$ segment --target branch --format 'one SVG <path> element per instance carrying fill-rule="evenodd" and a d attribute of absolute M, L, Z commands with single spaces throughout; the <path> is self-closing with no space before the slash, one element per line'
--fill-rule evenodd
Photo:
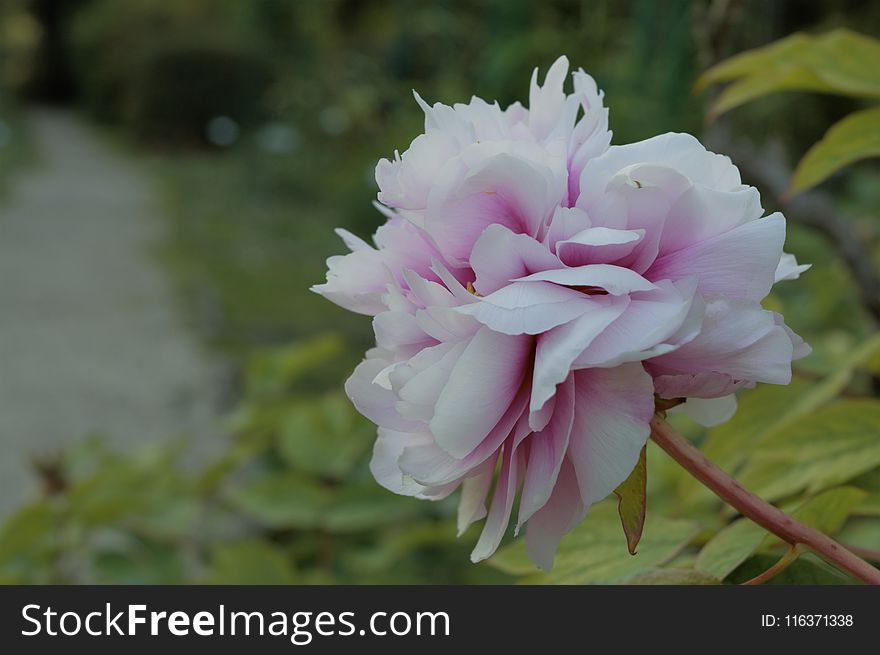
<path fill-rule="evenodd" d="M 790 546 L 785 555 L 772 566 L 757 576 L 741 584 L 745 585 L 758 585 L 768 581 L 786 569 L 798 558 L 800 551 L 799 546 Z"/>
<path fill-rule="evenodd" d="M 651 438 L 668 454 L 699 481 L 742 514 L 794 547 L 802 544 L 830 563 L 869 584 L 880 585 L 880 571 L 823 533 L 789 516 L 774 506 L 745 489 L 733 478 L 712 462 L 687 440 L 670 426 L 660 414 L 656 414 L 651 422 Z"/>

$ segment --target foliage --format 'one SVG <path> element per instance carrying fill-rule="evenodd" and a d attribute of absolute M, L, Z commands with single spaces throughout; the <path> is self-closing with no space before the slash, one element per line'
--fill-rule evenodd
<path fill-rule="evenodd" d="M 730 82 L 714 103 L 709 114 L 713 117 L 766 95 L 783 91 L 813 91 L 875 100 L 880 99 L 880 76 L 876 64 L 880 59 L 880 41 L 843 29 L 838 29 L 819 36 L 794 34 L 768 46 L 739 54 L 713 67 L 704 73 L 697 82 L 698 89 L 717 82 Z M 876 107 L 851 114 L 830 127 L 824 137 L 807 152 L 794 172 L 790 193 L 801 192 L 820 183 L 842 168 L 860 159 L 880 156 L 880 109 Z"/>
<path fill-rule="evenodd" d="M 224 583 L 435 583 L 502 581 L 504 577 L 468 563 L 469 536 L 456 542 L 451 505 L 427 503 L 392 495 L 375 484 L 366 468 L 375 428 L 362 419 L 338 391 L 310 396 L 290 393 L 298 379 L 338 356 L 340 342 L 327 337 L 256 356 L 248 370 L 245 398 L 230 419 L 234 442 L 219 458 L 192 472 L 181 467 L 180 446 L 153 446 L 133 455 L 108 452 L 98 439 L 82 442 L 52 467 L 55 490 L 45 498 L 19 509 L 0 530 L 0 580 L 9 583 Z"/>

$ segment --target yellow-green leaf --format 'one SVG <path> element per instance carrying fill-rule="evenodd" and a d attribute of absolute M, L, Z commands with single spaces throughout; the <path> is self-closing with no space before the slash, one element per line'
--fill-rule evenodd
<path fill-rule="evenodd" d="M 748 463 L 737 477 L 744 486 L 768 500 L 784 498 L 804 490 L 813 493 L 847 482 L 880 465 L 880 401 L 868 399 L 853 399 L 833 403 L 793 422 L 766 438 L 753 452 Z"/>
<path fill-rule="evenodd" d="M 746 517 L 735 521 L 721 530 L 703 547 L 696 561 L 696 568 L 719 579 L 723 579 L 755 552 L 765 538 L 767 533 L 763 528 Z"/>
<path fill-rule="evenodd" d="M 835 93 L 850 96 L 876 98 L 880 97 L 880 74 L 876 65 L 880 58 L 880 41 L 843 29 L 838 29 L 819 36 L 795 34 L 763 47 L 741 53 L 709 69 L 698 80 L 696 89 L 700 90 L 711 84 L 721 82 L 733 82 L 719 97 L 711 111 L 711 115 L 717 115 L 755 99 L 775 92 L 797 90 Z"/>
<path fill-rule="evenodd" d="M 880 107 L 874 107 L 853 113 L 831 126 L 822 139 L 812 146 L 799 163 L 794 173 L 789 194 L 798 193 L 818 184 L 840 169 L 861 159 L 880 156 Z"/>
<path fill-rule="evenodd" d="M 646 445 L 642 450 L 637 464 L 626 480 L 617 487 L 614 492 L 618 498 L 618 511 L 623 529 L 626 536 L 628 551 L 634 556 L 643 531 L 646 515 L 646 486 L 647 478 L 646 455 Z"/>

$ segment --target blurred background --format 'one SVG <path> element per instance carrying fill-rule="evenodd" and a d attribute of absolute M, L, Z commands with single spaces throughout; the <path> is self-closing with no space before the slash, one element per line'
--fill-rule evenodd
<path fill-rule="evenodd" d="M 772 210 L 780 190 L 766 187 L 768 162 L 779 180 L 835 120 L 861 106 L 858 100 L 804 93 L 774 95 L 726 114 L 708 128 L 705 117 L 714 92 L 694 93 L 696 77 L 715 62 L 798 31 L 820 33 L 839 26 L 880 36 L 880 3 L 863 0 L 553 0 L 411 1 L 401 0 L 3 0 L 0 4 L 0 363 L 0 582 L 480 583 L 512 581 L 510 572 L 468 562 L 475 532 L 455 538 L 453 501 L 434 504 L 392 496 L 373 482 L 367 469 L 374 428 L 356 415 L 340 389 L 372 338 L 369 319 L 344 312 L 307 290 L 324 277 L 324 258 L 343 250 L 332 229 L 341 226 L 367 238 L 383 219 L 374 209 L 373 165 L 420 133 L 423 119 L 410 90 L 432 101 L 464 102 L 473 94 L 503 104 L 527 97 L 530 72 L 564 54 L 593 75 L 605 92 L 616 144 L 671 131 L 692 132 L 731 154 Z M 787 249 L 814 268 L 768 300 L 816 349 L 798 373 L 807 381 L 831 375 L 880 321 L 836 235 L 791 216 Z M 824 202 L 843 216 L 848 235 L 877 263 L 880 193 L 877 163 L 867 160 L 819 187 Z M 879 393 L 868 374 L 854 383 L 862 396 Z"/>

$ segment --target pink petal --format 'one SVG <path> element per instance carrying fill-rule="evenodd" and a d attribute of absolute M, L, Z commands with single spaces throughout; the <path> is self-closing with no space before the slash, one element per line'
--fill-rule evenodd
<path fill-rule="evenodd" d="M 565 265 L 575 267 L 588 264 L 612 263 L 630 254 L 645 234 L 645 230 L 619 230 L 602 227 L 592 227 L 575 234 L 569 239 L 557 242 L 556 251 L 560 259 Z"/>
<path fill-rule="evenodd" d="M 637 273 L 628 269 L 608 264 L 593 264 L 572 268 L 552 270 L 532 274 L 515 280 L 520 282 L 543 281 L 552 282 L 556 284 L 570 286 L 581 286 L 602 288 L 612 295 L 621 295 L 638 291 L 649 291 L 657 287 Z"/>
<path fill-rule="evenodd" d="M 476 303 L 458 308 L 459 312 L 473 317 L 478 321 L 496 331 L 508 335 L 539 334 L 575 319 L 590 308 L 590 300 L 587 295 L 571 289 L 546 282 L 515 282 L 481 299 Z"/>
<path fill-rule="evenodd" d="M 531 273 L 561 267 L 558 258 L 552 254 L 546 246 L 527 235 L 514 233 L 504 226 L 495 224 L 486 228 L 477 241 L 470 258 L 470 262 L 475 274 L 474 288 L 481 294 L 486 296 L 506 286 L 511 280 L 522 277 Z"/>
<path fill-rule="evenodd" d="M 707 304 L 703 327 L 699 335 L 692 341 L 674 351 L 651 360 L 652 370 L 659 375 L 707 373 L 719 373 L 737 380 L 748 380 L 787 385 L 791 378 L 791 363 L 794 347 L 791 339 L 783 326 L 777 325 L 774 314 L 761 308 L 758 303 L 742 300 L 738 301 L 716 300 Z"/>
<path fill-rule="evenodd" d="M 436 404 L 434 416 L 430 423 L 430 428 L 437 444 L 452 456 L 462 458 L 477 447 L 507 410 L 521 385 L 532 344 L 532 338 L 499 334 L 483 326 L 475 335 L 461 356 Z"/>
<path fill-rule="evenodd" d="M 676 285 L 664 279 L 656 290 L 631 296 L 629 305 L 623 313 L 589 344 L 573 363 L 576 368 L 611 367 L 629 361 L 638 361 L 672 350 L 679 345 L 679 341 L 692 339 L 699 332 L 702 321 L 702 306 L 699 313 L 691 313 L 696 284 L 695 280 L 686 280 Z M 691 320 L 686 327 L 685 323 L 690 316 Z M 686 330 L 679 334 L 683 325 Z"/>
<path fill-rule="evenodd" d="M 528 458 L 520 504 L 517 529 L 547 502 L 555 485 L 568 445 L 574 417 L 574 376 L 570 375 L 568 379 L 560 385 L 557 392 L 553 417 L 544 429 L 528 437 Z"/>
<path fill-rule="evenodd" d="M 556 328 L 540 336 L 537 343 L 535 364 L 530 407 L 533 414 L 539 412 L 548 400 L 554 395 L 557 385 L 567 378 L 574 361 L 604 329 L 622 314 L 630 302 L 628 296 L 603 298 L 595 297 L 590 300 L 592 307 L 579 318 L 567 324 Z"/>
<path fill-rule="evenodd" d="M 563 462 L 550 498 L 528 521 L 526 537 L 526 546 L 529 557 L 542 569 L 549 570 L 552 566 L 555 552 L 562 537 L 585 518 L 588 506 L 583 503 L 574 467 L 571 462 L 570 458 L 566 457 Z"/>
<path fill-rule="evenodd" d="M 648 438 L 650 431 L 649 422 L 654 413 L 654 384 L 639 362 L 610 369 L 589 369 L 575 372 L 575 417 L 568 451 L 577 476 L 581 496 L 586 506 L 602 500 L 627 478 L 637 463 L 641 450 Z"/>
<path fill-rule="evenodd" d="M 698 277 L 700 294 L 707 297 L 720 296 L 733 299 L 740 298 L 761 301 L 771 288 L 785 237 L 785 223 L 782 214 L 775 213 L 765 218 L 749 222 L 725 233 L 667 255 L 660 256 L 646 273 L 647 278 L 654 280 L 667 279 L 677 280 L 687 277 Z"/>
<path fill-rule="evenodd" d="M 485 502 L 494 477 L 497 460 L 497 455 L 486 460 L 472 471 L 470 475 L 464 479 L 461 485 L 461 493 L 457 516 L 457 529 L 458 537 L 462 535 L 472 523 L 485 517 L 487 513 Z"/>

